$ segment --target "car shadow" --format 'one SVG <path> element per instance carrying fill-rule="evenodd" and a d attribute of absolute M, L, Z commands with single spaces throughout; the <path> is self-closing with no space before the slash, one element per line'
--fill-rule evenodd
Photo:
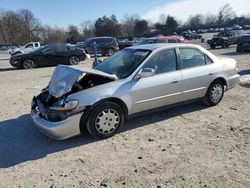
<path fill-rule="evenodd" d="M 237 73 L 242 76 L 245 75 L 249 74 L 250 76 L 250 69 L 245 69 L 247 70 L 242 70 Z"/>
<path fill-rule="evenodd" d="M 49 154 L 61 151 L 83 145 L 98 141 L 87 134 L 83 136 L 79 136 L 69 139 L 60 141 L 54 140 L 48 137 L 43 134 L 33 125 L 32 120 L 29 114 L 25 114 L 17 118 L 7 120 L 0 122 L 0 168 L 7 168 L 27 161 L 40 159 L 45 157 Z M 156 112 L 148 112 L 147 115 L 141 115 L 128 120 L 125 124 L 121 132 L 124 132 L 153 123 L 154 123 L 166 120 L 182 114 L 189 113 L 207 108 L 199 102 L 191 103 L 179 107 L 171 108 L 171 110 L 163 109 Z"/>
<path fill-rule="evenodd" d="M 13 67 L 10 67 L 6 68 L 0 68 L 0 72 L 11 71 L 20 70 L 22 69 L 18 69 Z"/>

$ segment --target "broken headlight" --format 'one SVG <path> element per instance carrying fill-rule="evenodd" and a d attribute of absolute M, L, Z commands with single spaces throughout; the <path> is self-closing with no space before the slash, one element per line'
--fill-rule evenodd
<path fill-rule="evenodd" d="M 58 101 L 51 107 L 50 106 L 50 110 L 56 111 L 60 111 L 64 112 L 71 111 L 75 110 L 79 102 L 78 100 L 69 100 L 67 101 L 66 99 L 66 101 L 63 99 L 62 99 Z"/>

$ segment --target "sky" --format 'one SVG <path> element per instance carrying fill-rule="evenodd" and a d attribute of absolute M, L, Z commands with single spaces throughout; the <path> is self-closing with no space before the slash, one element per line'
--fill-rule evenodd
<path fill-rule="evenodd" d="M 137 14 L 142 18 L 151 20 L 154 22 L 158 21 L 160 14 L 164 13 L 174 16 L 183 22 L 186 21 L 189 16 L 200 13 L 205 14 L 216 14 L 220 8 L 227 3 L 230 3 L 232 7 L 238 15 L 246 14 L 250 14 L 250 0 L 179 0 L 69 0 L 0 0 L 0 9 L 9 10 L 17 10 L 23 8 L 31 10 L 37 18 L 39 18 L 42 24 L 48 24 L 54 26 L 65 27 L 70 24 L 79 25 L 82 20 L 94 20 L 104 15 L 111 16 L 109 15 L 115 14 L 120 21 L 125 14 Z"/>

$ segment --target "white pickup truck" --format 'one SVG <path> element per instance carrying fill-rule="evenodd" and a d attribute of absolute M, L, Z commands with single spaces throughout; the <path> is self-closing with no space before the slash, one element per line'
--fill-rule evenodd
<path fill-rule="evenodd" d="M 34 50 L 35 49 L 39 48 L 41 46 L 39 42 L 30 42 L 28 43 L 22 47 L 13 49 L 9 51 L 10 56 L 11 55 L 15 55 L 19 53 L 28 53 Z"/>

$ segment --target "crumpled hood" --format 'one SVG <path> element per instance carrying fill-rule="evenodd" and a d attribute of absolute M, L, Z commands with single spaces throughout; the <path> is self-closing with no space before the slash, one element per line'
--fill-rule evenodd
<path fill-rule="evenodd" d="M 99 75 L 102 77 L 107 77 L 115 80 L 118 78 L 114 75 L 111 75 L 100 71 L 88 68 L 85 68 L 62 65 L 58 65 L 55 69 L 52 75 L 51 79 L 49 83 L 49 93 L 53 96 L 57 98 L 71 91 L 73 84 L 84 74 L 90 74 Z"/>

